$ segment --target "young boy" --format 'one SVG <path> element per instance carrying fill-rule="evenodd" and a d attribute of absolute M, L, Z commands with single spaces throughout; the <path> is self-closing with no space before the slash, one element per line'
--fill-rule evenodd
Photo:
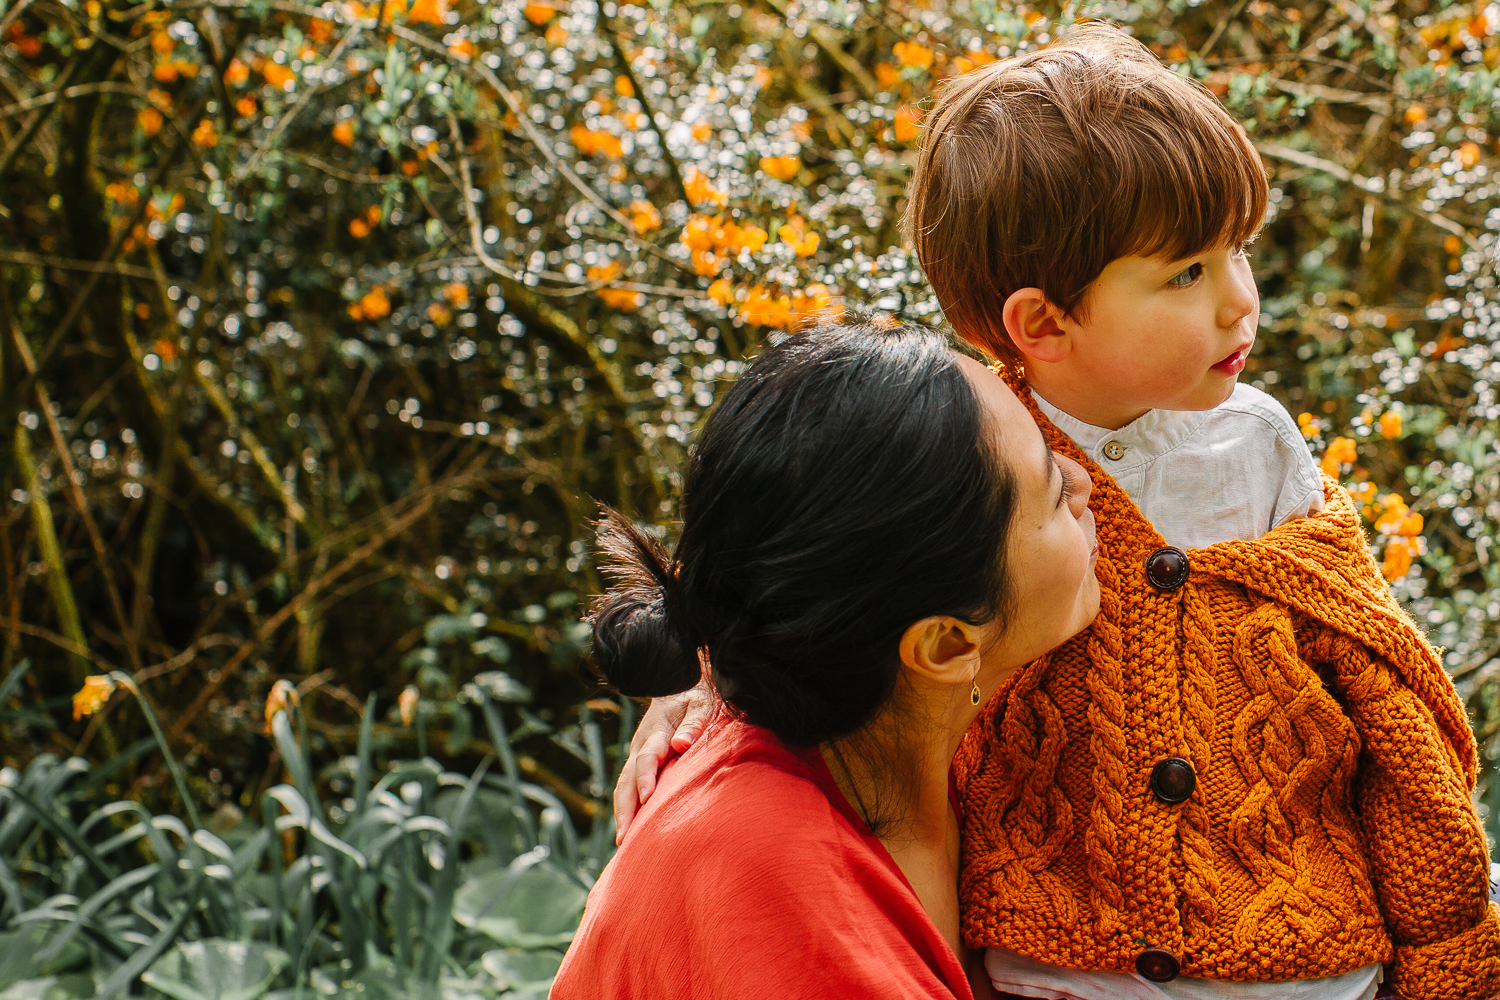
<path fill-rule="evenodd" d="M 1290 415 L 1267 394 L 1235 382 L 1258 330 L 1258 298 L 1244 247 L 1262 223 L 1268 191 L 1260 162 L 1243 131 L 1206 90 L 1169 72 L 1143 46 L 1113 28 L 1093 24 L 1044 49 L 955 78 L 938 99 L 912 182 L 907 224 L 927 276 L 956 332 L 993 355 L 1054 446 L 1091 472 L 1100 545 L 1101 615 L 1089 631 L 1025 669 L 992 700 L 954 761 L 964 832 L 962 899 L 966 942 L 983 948 L 996 989 L 1021 996 L 1089 1000 L 1173 997 L 1369 999 L 1383 978 L 1410 1000 L 1490 997 L 1500 991 L 1500 911 L 1487 900 L 1488 851 L 1471 803 L 1477 756 L 1463 708 L 1437 659 L 1380 579 L 1347 493 L 1322 480 Z"/>
<path fill-rule="evenodd" d="M 1056 450 L 1083 464 L 1093 478 L 1102 611 L 1090 630 L 1020 671 L 993 696 L 953 762 L 963 828 L 961 903 L 966 944 L 987 949 L 986 967 L 1001 994 L 1083 1000 L 1233 997 L 1248 1000 L 1370 1000 L 1382 979 L 1409 1000 L 1475 1000 L 1500 994 L 1500 909 L 1488 902 L 1488 850 L 1471 801 L 1478 759 L 1464 709 L 1432 649 L 1388 593 L 1347 492 L 1321 478 L 1289 414 L 1265 393 L 1235 383 L 1258 329 L 1258 297 L 1243 248 L 1263 220 L 1268 189 L 1260 161 L 1243 131 L 1205 89 L 1175 76 L 1123 32 L 1094 24 L 1041 51 L 982 67 L 951 82 L 936 103 L 910 189 L 908 228 L 931 285 L 958 334 L 991 353 Z M 659 716 L 634 748 L 615 795 L 622 827 L 651 786 L 672 729 Z"/>

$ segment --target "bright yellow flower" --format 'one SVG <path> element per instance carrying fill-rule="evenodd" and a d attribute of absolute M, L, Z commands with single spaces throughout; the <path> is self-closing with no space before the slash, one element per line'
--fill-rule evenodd
<path fill-rule="evenodd" d="M 1388 581 L 1394 581 L 1405 576 L 1411 568 L 1416 550 L 1416 544 L 1411 540 L 1401 537 L 1393 537 L 1386 543 L 1382 564 L 1382 573 Z"/>
<path fill-rule="evenodd" d="M 216 145 L 218 141 L 218 136 L 213 123 L 206 118 L 200 121 L 191 136 L 193 143 L 203 148 L 210 148 Z"/>
<path fill-rule="evenodd" d="M 632 202 L 627 210 L 628 216 L 636 232 L 640 234 L 645 234 L 661 227 L 662 220 L 661 215 L 652 202 L 641 199 Z"/>
<path fill-rule="evenodd" d="M 762 157 L 759 162 L 761 169 L 771 176 L 782 181 L 790 181 L 797 173 L 800 167 L 800 159 L 796 154 L 771 157 Z"/>
<path fill-rule="evenodd" d="M 164 123 L 163 114 L 154 107 L 147 107 L 138 111 L 137 118 L 143 130 L 148 138 L 157 135 Z"/>
<path fill-rule="evenodd" d="M 727 203 L 727 194 L 715 187 L 706 175 L 696 169 L 692 169 L 684 183 L 689 200 L 693 205 L 711 204 L 722 206 Z"/>
<path fill-rule="evenodd" d="M 437 25 L 443 24 L 447 13 L 447 5 L 445 0 L 415 0 L 408 13 L 408 20 L 413 23 L 425 23 Z"/>
<path fill-rule="evenodd" d="M 789 296 L 784 294 L 778 295 L 768 292 L 765 286 L 758 285 L 751 288 L 740 310 L 740 315 L 746 322 L 757 325 L 775 327 L 785 327 L 789 321 L 791 309 L 791 301 Z"/>
<path fill-rule="evenodd" d="M 783 242 L 791 246 L 796 256 L 801 257 L 809 256 L 816 252 L 820 237 L 816 232 L 807 232 L 803 218 L 799 215 L 794 215 L 788 219 L 787 223 L 778 229 L 778 234 Z"/>
<path fill-rule="evenodd" d="M 618 160 L 624 155 L 620 138 L 606 131 L 590 129 L 581 125 L 573 127 L 569 133 L 570 139 L 581 155 L 588 156 L 600 153 L 613 160 Z"/>
<path fill-rule="evenodd" d="M 1336 437 L 1325 450 L 1324 461 L 1343 465 L 1351 464 L 1357 459 L 1356 444 L 1353 439 L 1346 437 Z"/>
<path fill-rule="evenodd" d="M 389 314 L 391 305 L 384 286 L 377 286 L 359 300 L 358 305 L 363 318 L 372 320 L 382 318 Z"/>
<path fill-rule="evenodd" d="M 924 70 L 930 68 L 934 59 L 934 50 L 914 42 L 898 42 L 893 47 L 893 51 L 898 61 L 902 66 L 913 67 Z"/>
<path fill-rule="evenodd" d="M 232 87 L 242 87 L 248 82 L 250 73 L 247 65 L 237 58 L 233 58 L 224 73 L 224 79 L 226 84 Z"/>
<path fill-rule="evenodd" d="M 1398 412 L 1391 410 L 1381 415 L 1378 422 L 1378 429 L 1382 436 L 1388 439 L 1393 439 L 1401 436 L 1403 425 L 1402 415 Z"/>
<path fill-rule="evenodd" d="M 709 287 L 708 292 L 709 297 L 720 304 L 726 306 L 730 305 L 734 301 L 735 293 L 735 286 L 729 278 L 721 278 L 712 283 Z"/>
<path fill-rule="evenodd" d="M 272 721 L 277 713 L 286 711 L 290 705 L 294 707 L 299 704 L 300 698 L 296 688 L 289 680 L 279 679 L 273 686 L 268 695 L 265 705 L 265 732 L 272 732 Z"/>
<path fill-rule="evenodd" d="M 893 130 L 896 140 L 903 143 L 909 143 L 917 139 L 921 132 L 920 115 L 909 106 L 903 105 L 895 113 L 893 123 Z"/>
<path fill-rule="evenodd" d="M 295 81 L 295 75 L 290 69 L 283 65 L 270 60 L 263 60 L 258 67 L 267 83 L 277 90 L 285 90 L 288 83 Z"/>
<path fill-rule="evenodd" d="M 101 709 L 108 701 L 117 686 L 115 681 L 108 675 L 92 675 L 85 678 L 84 686 L 73 696 L 73 717 L 75 721 L 86 715 L 92 715 Z"/>
<path fill-rule="evenodd" d="M 816 283 L 793 295 L 789 320 L 789 325 L 793 328 L 820 321 L 837 319 L 843 312 L 843 307 L 835 302 L 835 293 L 824 284 Z"/>

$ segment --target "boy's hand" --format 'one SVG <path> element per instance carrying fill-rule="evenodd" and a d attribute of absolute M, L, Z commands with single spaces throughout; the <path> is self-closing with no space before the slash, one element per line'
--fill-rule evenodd
<path fill-rule="evenodd" d="M 652 700 L 631 741 L 629 757 L 622 768 L 613 796 L 617 826 L 616 845 L 620 844 L 640 805 L 648 799 L 654 790 L 663 761 L 671 751 L 682 752 L 689 748 L 702 733 L 713 713 L 715 696 L 706 680 L 687 692 Z"/>

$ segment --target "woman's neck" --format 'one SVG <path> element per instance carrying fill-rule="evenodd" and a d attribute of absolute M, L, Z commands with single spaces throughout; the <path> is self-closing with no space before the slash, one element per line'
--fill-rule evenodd
<path fill-rule="evenodd" d="M 964 693 L 961 699 L 947 687 L 925 693 L 908 691 L 859 734 L 824 745 L 821 752 L 841 792 L 891 854 L 943 936 L 959 955 L 957 899 L 958 827 L 948 797 L 949 767 L 965 731 L 978 712 Z"/>
<path fill-rule="evenodd" d="M 892 697 L 884 710 L 857 733 L 823 745 L 822 753 L 842 793 L 882 841 L 925 840 L 944 828 L 949 811 L 948 775 L 953 757 L 968 727 L 979 712 L 966 693 L 948 685 L 925 687 L 904 686 Z"/>

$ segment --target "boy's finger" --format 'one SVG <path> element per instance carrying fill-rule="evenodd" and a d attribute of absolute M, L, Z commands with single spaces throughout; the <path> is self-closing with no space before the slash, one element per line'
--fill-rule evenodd
<path fill-rule="evenodd" d="M 674 734 L 670 744 L 672 749 L 680 753 L 686 751 L 704 732 L 713 714 L 714 704 L 711 698 L 705 697 L 694 699 L 685 711 L 683 717 Z"/>
<path fill-rule="evenodd" d="M 644 804 L 656 787 L 657 777 L 657 768 L 653 762 L 645 761 L 637 768 L 636 777 L 639 803 Z"/>
<path fill-rule="evenodd" d="M 633 754 L 623 766 L 613 793 L 613 802 L 617 828 L 615 838 L 616 847 L 620 845 L 639 805 L 638 791 L 636 775 L 636 758 Z"/>
<path fill-rule="evenodd" d="M 702 734 L 704 727 L 703 719 L 695 718 L 689 718 L 678 727 L 671 740 L 670 747 L 678 753 L 684 752 L 693 745 Z"/>

